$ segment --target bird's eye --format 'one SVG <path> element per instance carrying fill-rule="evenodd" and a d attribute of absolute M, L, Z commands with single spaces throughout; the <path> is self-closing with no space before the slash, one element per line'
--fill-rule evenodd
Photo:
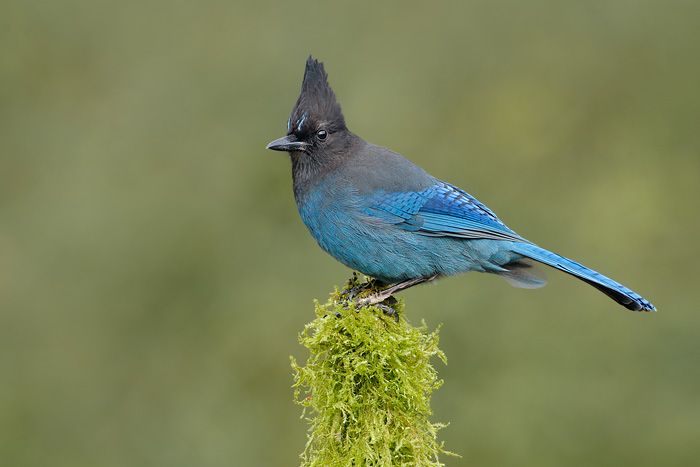
<path fill-rule="evenodd" d="M 327 139 L 328 135 L 328 133 L 326 130 L 322 129 L 317 131 L 317 135 L 318 139 L 322 141 Z"/>

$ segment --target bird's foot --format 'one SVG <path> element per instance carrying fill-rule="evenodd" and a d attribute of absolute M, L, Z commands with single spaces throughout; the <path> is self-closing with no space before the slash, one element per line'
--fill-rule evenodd
<path fill-rule="evenodd" d="M 373 306 L 380 309 L 386 317 L 393 317 L 398 324 L 399 320 L 399 315 L 392 306 L 399 302 L 397 300 L 392 294 L 392 292 L 380 291 L 364 297 L 352 300 L 358 310 L 366 307 Z"/>
<path fill-rule="evenodd" d="M 391 305 L 395 305 L 398 301 L 392 296 L 396 293 L 418 284 L 431 281 L 435 279 L 437 275 L 426 278 L 416 278 L 407 280 L 393 285 L 382 290 L 377 291 L 363 297 L 355 298 L 362 293 L 368 290 L 374 290 L 384 285 L 379 281 L 372 279 L 366 283 L 347 289 L 340 294 L 341 299 L 346 303 L 353 302 L 356 308 L 362 308 L 370 306 L 374 306 L 382 310 L 385 315 L 393 317 L 398 321 L 399 315 Z M 353 278 L 349 281 L 348 285 L 359 282 L 355 272 Z"/>
<path fill-rule="evenodd" d="M 407 280 L 393 285 L 385 289 L 356 300 L 360 307 L 375 305 L 379 304 L 392 297 L 394 294 L 418 284 L 431 281 L 435 279 L 438 275 L 434 275 L 428 278 L 416 278 Z"/>
<path fill-rule="evenodd" d="M 347 288 L 340 293 L 339 297 L 344 301 L 351 301 L 356 297 L 366 291 L 380 288 L 386 285 L 379 280 L 370 278 L 367 282 L 361 283 L 359 281 L 359 277 L 357 273 L 353 271 L 353 276 L 347 281 L 346 286 Z"/>
<path fill-rule="evenodd" d="M 377 308 L 381 309 L 384 315 L 389 317 L 393 317 L 398 324 L 400 318 L 398 312 L 391 306 L 398 303 L 397 299 L 394 296 L 387 298 L 384 302 L 375 304 Z"/>
<path fill-rule="evenodd" d="M 393 292 L 385 293 L 380 289 L 388 284 L 375 279 L 371 278 L 366 282 L 360 283 L 359 275 L 353 271 L 353 276 L 346 282 L 346 289 L 341 292 L 338 297 L 340 302 L 344 304 L 346 309 L 353 307 L 359 309 L 370 306 L 374 306 L 380 309 L 387 316 L 394 317 L 398 323 L 399 316 L 395 309 L 391 307 L 399 302 L 390 294 Z M 336 312 L 336 317 L 343 317 L 340 313 Z M 365 297 L 357 298 L 362 295 L 366 295 Z"/>
<path fill-rule="evenodd" d="M 389 317 L 393 317 L 398 324 L 399 318 L 399 314 L 392 306 L 396 305 L 399 301 L 394 297 L 392 296 L 387 298 L 382 302 L 368 304 L 359 302 L 363 299 L 347 299 L 342 302 L 346 304 L 345 309 L 355 308 L 357 312 L 366 307 L 373 306 L 382 310 L 383 314 Z M 337 318 L 342 318 L 342 314 L 336 312 L 335 314 Z"/>

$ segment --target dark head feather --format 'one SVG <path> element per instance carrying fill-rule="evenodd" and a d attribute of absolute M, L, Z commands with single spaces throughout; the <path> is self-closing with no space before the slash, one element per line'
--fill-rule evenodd
<path fill-rule="evenodd" d="M 287 134 L 305 135 L 314 131 L 321 126 L 332 132 L 346 129 L 344 118 L 340 105 L 337 101 L 334 93 L 327 81 L 327 74 L 324 69 L 323 63 L 308 56 L 300 95 L 289 117 Z"/>

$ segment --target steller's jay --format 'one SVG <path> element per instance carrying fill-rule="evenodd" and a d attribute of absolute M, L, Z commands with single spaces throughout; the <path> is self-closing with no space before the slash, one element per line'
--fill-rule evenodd
<path fill-rule="evenodd" d="M 535 288 L 545 285 L 546 281 L 532 260 L 566 272 L 593 286 L 630 310 L 655 311 L 655 307 L 639 295 L 618 283 L 571 260 L 541 248 L 513 232 L 489 209 L 463 190 L 435 178 L 404 157 L 387 149 L 367 142 L 348 130 L 341 109 L 329 84 L 323 65 L 310 56 L 307 61 L 300 95 L 287 121 L 287 135 L 268 144 L 267 149 L 289 152 L 291 158 L 294 196 L 303 221 L 320 246 L 343 264 L 379 281 L 393 285 L 362 303 L 378 304 L 400 290 L 440 277 L 474 271 L 498 274 L 516 287 Z"/>

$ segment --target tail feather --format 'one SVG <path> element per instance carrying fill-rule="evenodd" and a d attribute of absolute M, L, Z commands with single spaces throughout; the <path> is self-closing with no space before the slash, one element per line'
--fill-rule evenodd
<path fill-rule="evenodd" d="M 546 277 L 541 269 L 529 259 L 525 258 L 506 264 L 501 267 L 504 271 L 496 273 L 500 276 L 516 287 L 531 289 L 543 287 L 547 282 Z"/>
<path fill-rule="evenodd" d="M 531 259 L 555 268 L 574 276 L 587 283 L 604 293 L 620 304 L 631 310 L 638 311 L 656 311 L 656 308 L 648 301 L 636 293 L 611 279 L 574 261 L 543 249 L 535 245 L 527 243 L 515 243 L 513 249 L 514 252 Z"/>

